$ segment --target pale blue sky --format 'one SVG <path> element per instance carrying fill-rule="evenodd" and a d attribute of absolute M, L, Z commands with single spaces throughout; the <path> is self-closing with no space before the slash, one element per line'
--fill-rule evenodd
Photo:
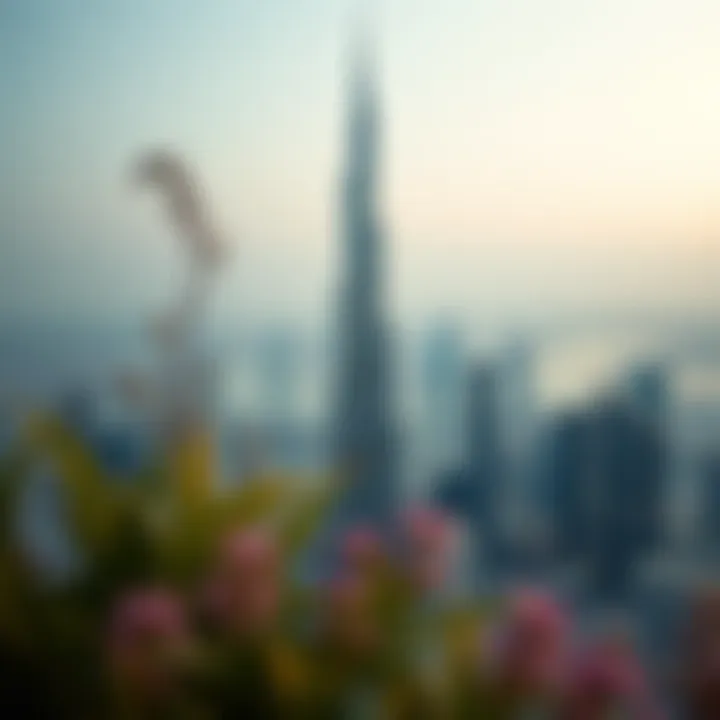
<path fill-rule="evenodd" d="M 703 309 L 720 301 L 717 196 L 720 185 L 720 4 L 713 0 L 388 0 L 374 3 L 386 127 L 385 196 L 391 251 L 393 303 L 401 317 L 456 306 L 465 316 L 530 315 L 540 309 L 639 305 Z M 343 79 L 359 3 L 337 0 L 0 0 L 0 317 L 37 315 L 100 318 L 153 311 L 171 291 L 176 256 L 156 204 L 130 190 L 124 176 L 136 153 L 159 142 L 178 146 L 197 166 L 208 189 L 218 222 L 236 242 L 236 261 L 224 279 L 221 313 L 230 320 L 235 313 L 310 314 L 322 307 L 332 286 L 336 182 L 342 161 Z"/>

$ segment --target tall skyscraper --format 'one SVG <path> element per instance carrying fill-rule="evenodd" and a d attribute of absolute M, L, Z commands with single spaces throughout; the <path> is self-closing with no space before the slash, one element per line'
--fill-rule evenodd
<path fill-rule="evenodd" d="M 582 562 L 590 574 L 590 591 L 594 597 L 604 600 L 625 600 L 633 582 L 637 562 L 656 549 L 660 532 L 662 475 L 664 467 L 665 443 L 656 426 L 638 415 L 625 399 L 604 398 L 582 411 L 569 414 L 558 422 L 552 439 L 549 488 L 552 502 L 556 545 L 561 559 Z"/>
<path fill-rule="evenodd" d="M 368 50 L 364 48 L 356 55 L 351 84 L 348 147 L 345 176 L 342 191 L 342 251 L 343 273 L 340 298 L 337 404 L 335 433 L 337 462 L 346 470 L 349 482 L 341 514 L 343 522 L 361 520 L 385 523 L 394 509 L 397 480 L 394 443 L 391 425 L 388 339 L 383 317 L 382 268 L 382 249 L 383 239 L 378 206 L 378 188 L 380 172 L 380 125 L 374 76 Z"/>
<path fill-rule="evenodd" d="M 472 489 L 471 496 L 472 509 L 470 515 L 471 533 L 475 539 L 476 580 L 480 581 L 482 573 L 481 564 L 486 564 L 485 569 L 493 573 L 500 569 L 503 548 L 502 527 L 499 516 L 500 503 L 505 475 L 501 420 L 501 402 L 500 379 L 497 367 L 491 364 L 477 364 L 469 372 L 466 406 L 466 471 L 468 480 Z"/>
<path fill-rule="evenodd" d="M 547 513 L 551 520 L 556 558 L 562 562 L 587 561 L 590 550 L 591 519 L 593 515 L 591 488 L 594 482 L 595 463 L 592 456 L 593 416 L 589 409 L 566 411 L 553 420 L 548 436 L 546 464 L 543 487 Z"/>
<path fill-rule="evenodd" d="M 535 369 L 532 348 L 527 342 L 518 339 L 509 346 L 502 359 L 503 394 L 502 420 L 504 445 L 507 453 L 507 477 L 502 512 L 503 522 L 513 542 L 526 543 L 531 541 L 528 534 L 539 522 L 535 450 L 536 446 L 536 424 Z"/>

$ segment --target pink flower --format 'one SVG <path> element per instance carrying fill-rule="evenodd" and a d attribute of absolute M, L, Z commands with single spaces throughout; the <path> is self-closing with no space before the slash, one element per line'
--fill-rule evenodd
<path fill-rule="evenodd" d="M 720 717 L 720 590 L 716 587 L 711 586 L 701 589 L 693 599 L 688 623 L 681 647 L 681 658 L 679 672 L 688 716 L 702 720 Z"/>
<path fill-rule="evenodd" d="M 113 644 L 118 646 L 135 645 L 138 641 L 151 640 L 173 640 L 185 636 L 187 629 L 185 611 L 179 598 L 170 591 L 159 587 L 135 591 L 122 597 L 113 609 L 111 623 L 111 637 Z"/>
<path fill-rule="evenodd" d="M 445 553 L 449 550 L 453 539 L 451 524 L 447 517 L 440 511 L 430 507 L 417 506 L 406 509 L 401 518 L 401 522 L 404 538 L 410 549 L 418 553 L 427 554 Z"/>
<path fill-rule="evenodd" d="M 252 578 L 262 575 L 275 574 L 279 567 L 279 550 L 275 536 L 262 526 L 235 531 L 228 535 L 221 544 L 219 561 L 228 572 L 239 577 Z"/>
<path fill-rule="evenodd" d="M 512 598 L 507 617 L 497 632 L 490 662 L 501 681 L 516 688 L 522 693 L 533 694 L 557 693 L 561 690 L 567 667 L 569 639 L 569 622 L 564 612 L 551 596 L 541 591 L 527 589 L 519 592 Z"/>
<path fill-rule="evenodd" d="M 707 648 L 703 654 L 698 657 L 687 659 L 682 669 L 686 702 L 688 706 L 688 716 L 702 720 L 720 717 L 720 646 L 713 649 Z"/>
<path fill-rule="evenodd" d="M 632 717 L 641 720 L 653 720 L 660 716 L 649 691 L 644 671 L 627 643 L 616 640 L 606 640 L 585 650 L 575 662 L 568 694 L 569 718 L 573 718 L 592 720 L 605 717 L 607 713 L 617 711 L 630 712 Z"/>
<path fill-rule="evenodd" d="M 349 530 L 343 538 L 341 550 L 341 555 L 345 563 L 352 568 L 366 568 L 378 562 L 383 554 L 383 543 L 379 534 L 371 526 L 358 526 Z"/>
<path fill-rule="evenodd" d="M 110 666 L 117 681 L 128 691 L 137 696 L 154 696 L 165 693 L 173 686 L 179 658 L 183 656 L 189 644 L 190 636 L 185 610 L 179 598 L 170 591 L 162 588 L 149 588 L 134 591 L 120 598 L 111 613 L 108 645 Z"/>
<path fill-rule="evenodd" d="M 558 640 L 564 639 L 568 630 L 569 622 L 566 615 L 557 602 L 551 595 L 541 590 L 531 589 L 522 589 L 515 594 L 511 600 L 509 619 L 514 631 L 531 642 L 555 644 Z"/>
<path fill-rule="evenodd" d="M 330 582 L 325 591 L 324 613 L 322 618 L 324 634 L 332 646 L 353 657 L 363 656 L 375 649 L 379 640 L 379 633 L 374 613 L 373 600 L 370 584 L 366 576 L 356 573 L 345 573 L 336 577 Z"/>
<path fill-rule="evenodd" d="M 442 512 L 430 507 L 416 506 L 406 510 L 401 517 L 402 540 L 407 573 L 413 586 L 422 591 L 430 590 L 442 584 L 449 568 L 455 539 L 454 527 L 451 522 Z"/>
<path fill-rule="evenodd" d="M 329 610 L 333 615 L 349 616 L 363 610 L 367 604 L 369 590 L 367 582 L 361 575 L 352 573 L 344 573 L 332 579 L 326 590 L 326 597 Z"/>
<path fill-rule="evenodd" d="M 264 528 L 251 528 L 233 532 L 221 542 L 217 558 L 202 590 L 201 600 L 207 616 L 221 629 L 240 637 L 254 636 L 265 633 L 273 627 L 279 613 L 281 600 L 280 565 L 279 551 L 275 537 Z"/>
<path fill-rule="evenodd" d="M 407 568 L 408 577 L 413 588 L 422 592 L 428 592 L 434 589 L 441 587 L 447 575 L 448 568 L 445 559 L 441 557 L 425 557 L 419 556 L 409 560 Z"/>

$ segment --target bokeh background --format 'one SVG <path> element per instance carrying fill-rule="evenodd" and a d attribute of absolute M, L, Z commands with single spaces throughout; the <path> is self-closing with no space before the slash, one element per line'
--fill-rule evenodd
<path fill-rule="evenodd" d="M 47 411 L 77 432 L 110 473 L 132 475 L 183 426 L 199 422 L 211 433 L 220 471 L 238 487 L 270 469 L 304 478 L 343 468 L 353 487 L 306 562 L 310 576 L 324 565 L 322 546 L 352 520 L 385 524 L 392 509 L 420 502 L 452 515 L 461 533 L 461 554 L 447 581 L 447 592 L 494 596 L 521 582 L 542 583 L 576 604 L 580 626 L 627 621 L 648 664 L 671 646 L 690 594 L 715 578 L 720 542 L 720 222 L 715 197 L 720 185 L 719 5 L 713 0 L 388 0 L 369 5 L 348 0 L 156 1 L 6 0 L 0 8 L 0 449 L 9 453 L 32 414 Z M 44 465 L 25 495 L 20 532 L 50 574 L 74 564 L 57 495 Z"/>

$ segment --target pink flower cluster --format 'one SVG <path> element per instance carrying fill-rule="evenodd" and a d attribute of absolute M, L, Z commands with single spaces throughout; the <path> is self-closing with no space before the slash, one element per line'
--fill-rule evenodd
<path fill-rule="evenodd" d="M 447 517 L 436 509 L 425 507 L 414 507 L 408 509 L 401 518 L 402 539 L 409 577 L 413 585 L 420 590 L 427 591 L 440 586 L 444 582 L 455 547 L 455 529 Z"/>
<path fill-rule="evenodd" d="M 382 633 L 377 621 L 379 598 L 379 584 L 390 577 L 413 589 L 414 594 L 426 594 L 442 584 L 453 547 L 451 522 L 443 514 L 431 508 L 415 507 L 406 511 L 399 519 L 400 538 L 387 539 L 372 526 L 362 524 L 350 528 L 340 541 L 340 569 L 330 581 L 324 593 L 325 600 L 322 627 L 328 640 L 348 654 L 357 657 L 367 656 L 379 648 Z"/>
<path fill-rule="evenodd" d="M 646 675 L 630 644 L 622 638 L 606 637 L 577 646 L 570 617 L 551 595 L 541 590 L 523 588 L 511 597 L 507 614 L 495 629 L 489 655 L 485 660 L 483 672 L 490 673 L 495 686 L 536 701 L 545 701 L 565 720 L 605 720 L 619 715 L 637 720 L 657 720 L 662 717 L 651 695 Z"/>
<path fill-rule="evenodd" d="M 281 596 L 281 561 L 279 548 L 275 536 L 266 528 L 251 528 L 235 531 L 223 539 L 202 590 L 201 607 L 210 623 L 218 630 L 238 637 L 261 636 L 272 630 L 280 610 Z"/>
<path fill-rule="evenodd" d="M 619 639 L 606 638 L 584 649 L 575 661 L 571 672 L 568 705 L 571 720 L 599 720 L 613 713 L 623 713 L 638 720 L 655 720 L 661 716 L 650 693 L 644 670 L 628 644 Z"/>
<path fill-rule="evenodd" d="M 521 590 L 511 599 L 506 618 L 496 630 L 490 661 L 491 669 L 497 676 L 498 681 L 520 692 L 535 693 L 558 692 L 564 680 L 567 667 L 570 636 L 567 616 L 551 596 L 539 591 Z"/>
<path fill-rule="evenodd" d="M 282 552 L 275 534 L 265 527 L 240 528 L 221 539 L 202 579 L 196 601 L 186 608 L 179 595 L 163 587 L 140 588 L 127 593 L 112 607 L 107 642 L 109 667 L 117 686 L 141 698 L 167 697 L 180 682 L 179 664 L 190 654 L 198 635 L 191 630 L 190 614 L 197 617 L 212 636 L 254 646 L 278 636 L 287 581 Z M 468 662 L 480 717 L 486 693 L 494 700 L 510 697 L 527 701 L 530 708 L 541 707 L 547 716 L 564 720 L 604 720 L 618 716 L 639 720 L 657 720 L 663 717 L 651 693 L 649 680 L 630 643 L 624 637 L 610 636 L 588 640 L 579 636 L 570 614 L 553 595 L 535 587 L 514 590 L 499 617 L 486 618 L 479 622 L 482 663 L 473 658 Z M 351 527 L 339 544 L 340 569 L 317 594 L 318 602 L 309 606 L 315 630 L 312 641 L 328 652 L 322 657 L 344 658 L 354 667 L 381 654 L 400 619 L 412 613 L 412 606 L 441 585 L 455 546 L 453 523 L 431 508 L 411 508 L 400 516 L 398 537 L 386 538 L 370 526 Z M 720 595 L 706 596 L 693 610 L 679 693 L 695 718 L 711 720 L 720 716 Z M 387 607 L 400 607 L 400 615 L 383 617 Z"/>
<path fill-rule="evenodd" d="M 136 696 L 150 698 L 169 695 L 176 687 L 179 661 L 188 649 L 190 638 L 190 629 L 185 608 L 179 597 L 170 590 L 158 586 L 131 591 L 117 602 L 112 611 L 108 640 L 109 661 L 114 677 L 123 691 L 130 691 Z"/>

